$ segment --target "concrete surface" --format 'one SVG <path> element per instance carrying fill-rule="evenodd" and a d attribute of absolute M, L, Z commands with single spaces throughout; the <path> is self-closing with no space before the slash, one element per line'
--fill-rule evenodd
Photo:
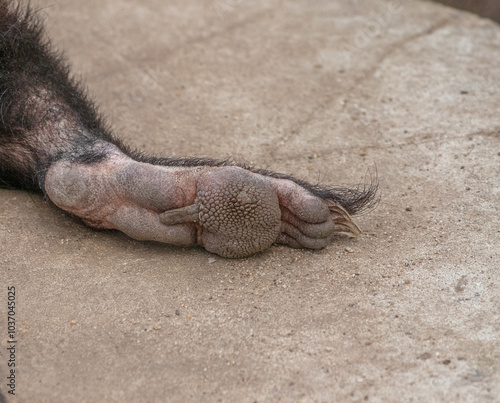
<path fill-rule="evenodd" d="M 245 161 L 315 181 L 341 184 L 361 182 L 369 168 L 377 167 L 383 199 L 377 209 L 357 220 L 366 233 L 356 240 L 342 239 L 319 252 L 276 247 L 249 259 L 225 260 L 199 249 L 186 249 L 134 241 L 116 232 L 95 232 L 48 206 L 37 193 L 0 190 L 1 350 L 0 389 L 9 402 L 352 402 L 500 402 L 500 27 L 491 21 L 425 1 L 248 1 L 238 0 L 176 1 L 144 0 L 37 1 L 54 43 L 65 50 L 77 74 L 82 76 L 121 137 L 146 151 L 180 155 L 235 156 Z M 6 285 L 15 285 L 18 340 L 16 398 L 7 397 Z"/>

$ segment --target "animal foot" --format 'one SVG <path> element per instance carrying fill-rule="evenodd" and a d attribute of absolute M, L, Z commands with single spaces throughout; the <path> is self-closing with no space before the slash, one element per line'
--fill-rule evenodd
<path fill-rule="evenodd" d="M 208 251 L 230 258 L 244 257 L 264 250 L 275 242 L 298 248 L 320 249 L 328 245 L 334 235 L 341 232 L 355 237 L 360 231 L 346 210 L 333 200 L 320 198 L 290 179 L 281 179 L 234 166 L 167 167 L 137 162 L 126 157 L 116 156 L 99 163 L 89 165 L 60 161 L 50 167 L 46 175 L 45 190 L 51 201 L 61 208 L 82 218 L 84 222 L 94 227 L 117 229 L 138 240 L 150 240 L 185 246 L 196 244 L 204 246 Z"/>

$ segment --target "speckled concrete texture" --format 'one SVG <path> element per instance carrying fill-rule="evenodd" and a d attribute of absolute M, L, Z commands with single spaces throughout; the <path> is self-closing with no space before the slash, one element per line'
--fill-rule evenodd
<path fill-rule="evenodd" d="M 255 257 L 229 261 L 204 251 L 135 241 L 115 231 L 94 231 L 45 203 L 39 194 L 0 189 L 0 392 L 11 402 L 500 402 L 500 26 L 488 20 L 425 1 L 370 0 L 266 1 L 220 0 L 187 1 L 133 0 L 46 0 L 36 2 L 54 46 L 64 49 L 76 75 L 82 77 L 118 135 L 131 144 L 152 153 L 222 157 L 233 156 L 242 161 L 321 183 L 348 184 L 362 182 L 369 170 L 378 172 L 382 200 L 376 209 L 356 220 L 365 233 L 356 240 L 342 239 L 318 252 L 274 246 Z M 7 285 L 16 288 L 17 362 L 16 397 L 7 395 Z"/>

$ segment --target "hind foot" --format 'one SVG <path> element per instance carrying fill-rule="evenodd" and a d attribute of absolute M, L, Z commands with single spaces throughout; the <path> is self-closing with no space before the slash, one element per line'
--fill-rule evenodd
<path fill-rule="evenodd" d="M 355 237 L 360 231 L 343 208 L 330 201 L 319 198 L 292 181 L 258 174 L 236 166 L 212 167 L 176 167 L 160 166 L 137 162 L 121 154 L 116 154 L 101 162 L 92 164 L 80 164 L 67 161 L 58 161 L 50 167 L 45 178 L 45 191 L 50 200 L 59 207 L 79 217 L 88 225 L 98 228 L 119 229 L 134 239 L 157 241 L 182 246 L 197 244 L 204 246 L 208 251 L 230 258 L 244 257 L 264 250 L 275 242 L 298 248 L 320 249 L 328 245 L 334 235 L 341 232 Z"/>

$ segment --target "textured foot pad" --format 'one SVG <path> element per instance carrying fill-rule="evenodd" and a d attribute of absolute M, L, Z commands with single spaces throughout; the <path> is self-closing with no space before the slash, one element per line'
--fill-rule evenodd
<path fill-rule="evenodd" d="M 280 232 L 281 222 L 281 213 L 277 196 L 272 186 L 265 180 L 256 175 L 239 168 L 232 167 L 227 169 L 209 172 L 201 176 L 198 182 L 196 203 L 199 210 L 199 223 L 203 229 L 201 240 L 206 249 L 221 256 L 233 258 L 247 256 L 265 249 L 272 245 L 277 239 Z"/>

